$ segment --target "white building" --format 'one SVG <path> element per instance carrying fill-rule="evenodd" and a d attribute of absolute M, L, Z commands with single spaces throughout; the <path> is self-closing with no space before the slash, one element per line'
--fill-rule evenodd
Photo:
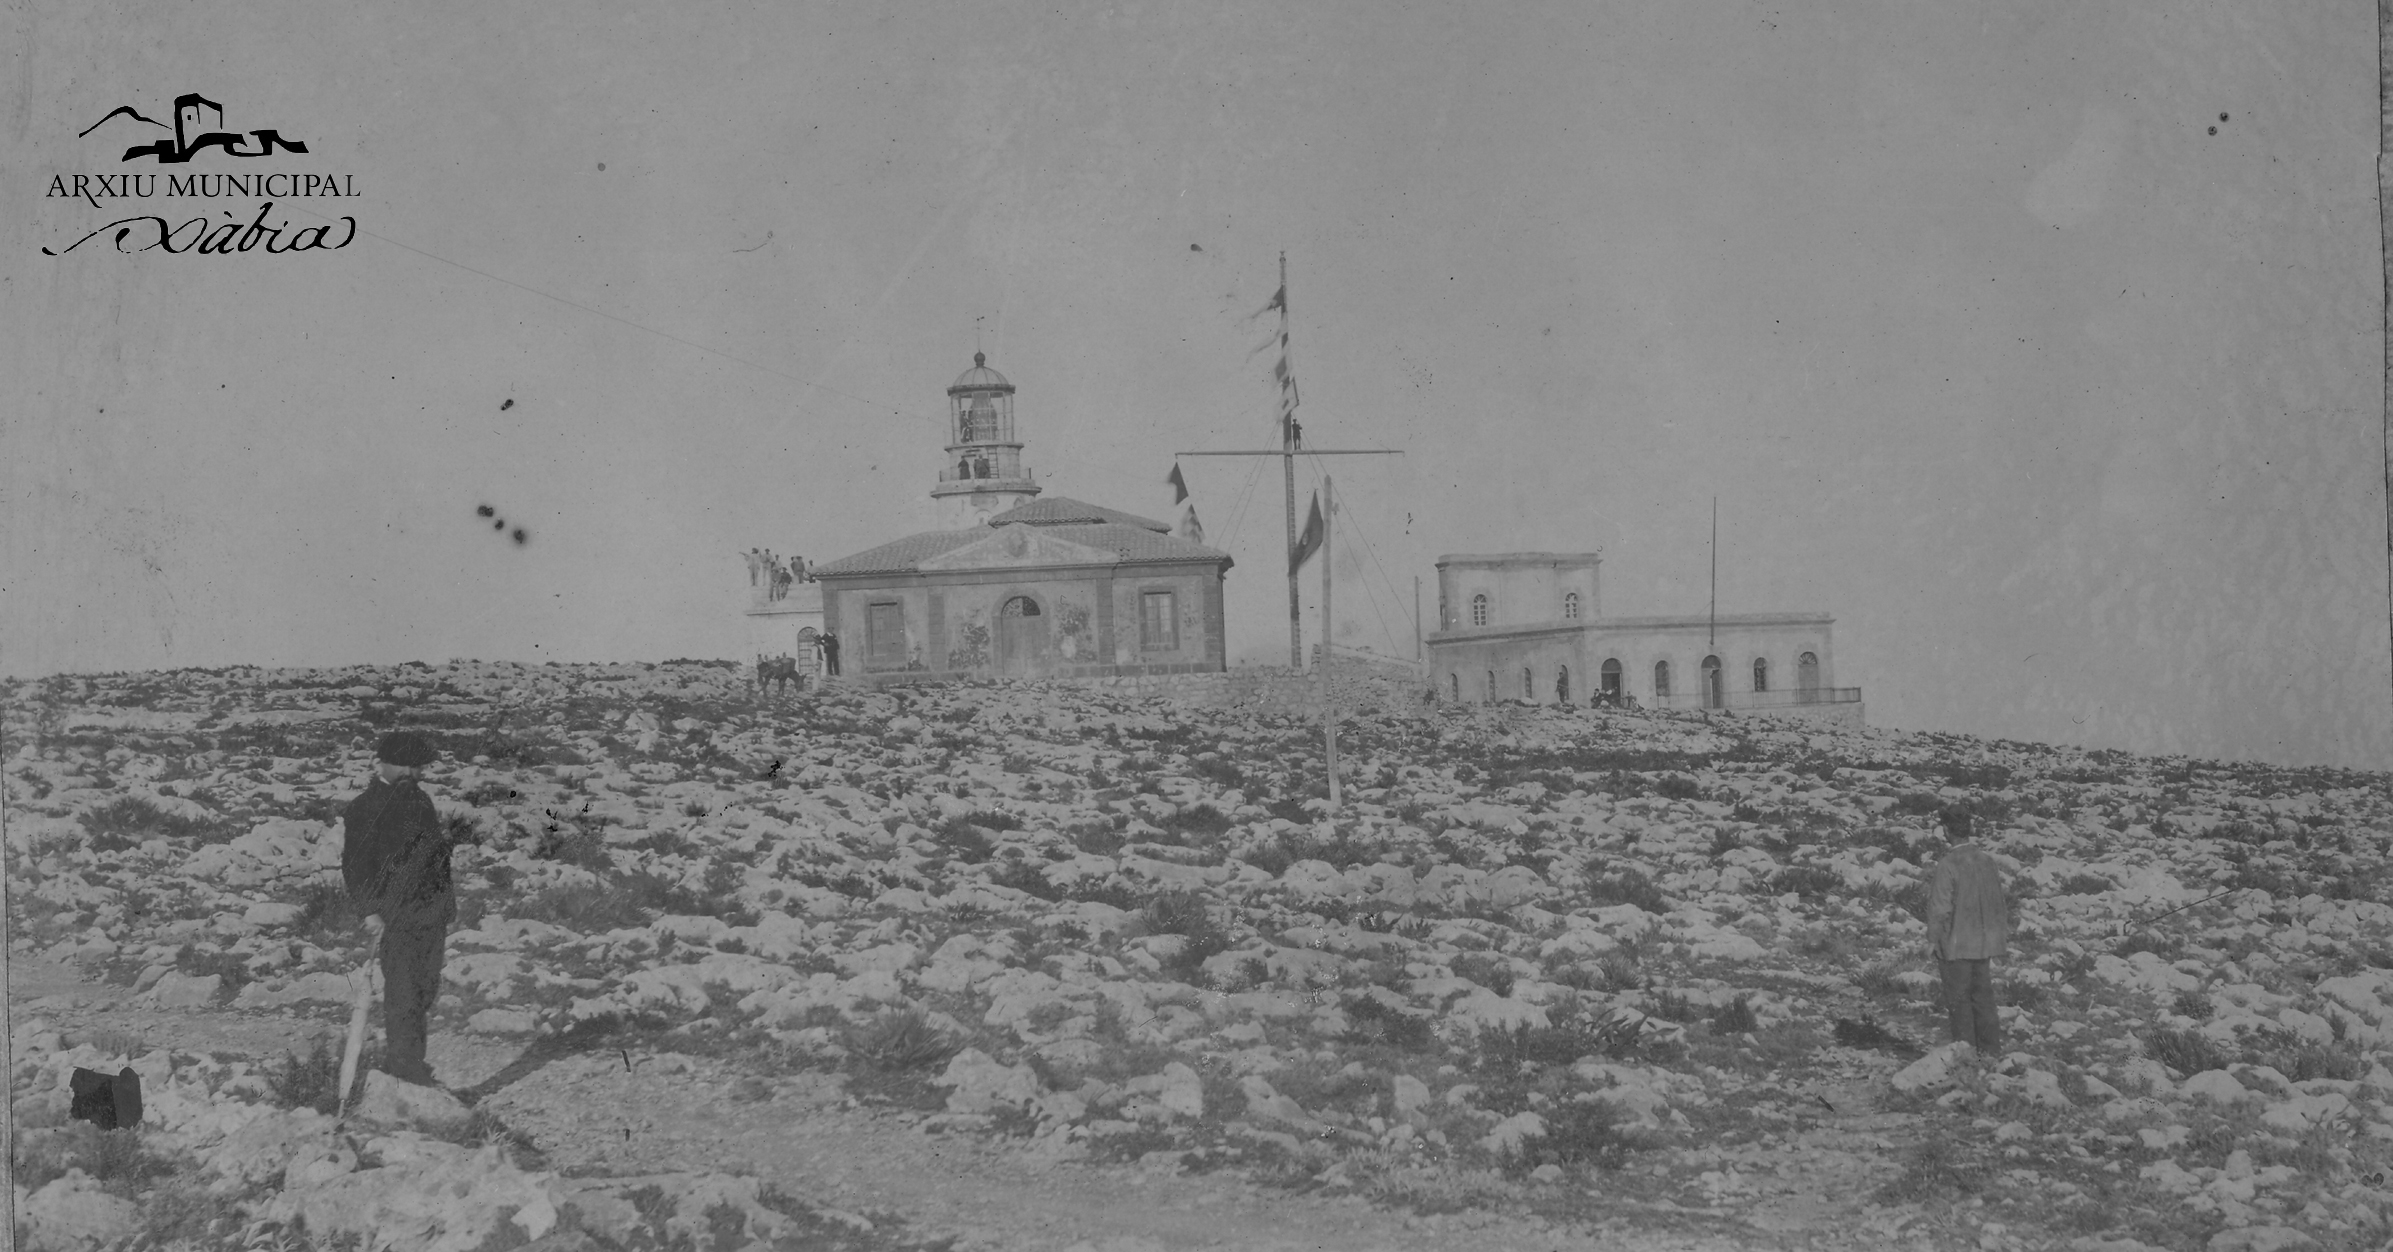
<path fill-rule="evenodd" d="M 1713 617 L 1603 616 L 1600 584 L 1601 553 L 1448 554 L 1438 560 L 1439 628 L 1425 640 L 1430 681 L 1439 700 L 1458 702 L 1525 701 L 1539 703 L 1635 702 L 1646 707 L 1727 710 L 1863 721 L 1861 689 L 1835 687 L 1831 615 L 1815 612 L 1745 613 Z"/>

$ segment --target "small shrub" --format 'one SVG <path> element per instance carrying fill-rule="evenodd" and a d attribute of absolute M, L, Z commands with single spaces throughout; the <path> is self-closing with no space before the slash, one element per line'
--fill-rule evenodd
<path fill-rule="evenodd" d="M 1611 873 L 1591 864 L 1585 883 L 1585 892 L 1589 904 L 1598 907 L 1632 903 L 1644 911 L 1658 915 L 1666 914 L 1669 910 L 1668 901 L 1656 884 L 1642 872 L 1632 867 Z"/>
<path fill-rule="evenodd" d="M 38 1150 L 27 1151 L 20 1142 L 15 1169 L 15 1183 L 31 1192 L 76 1168 L 98 1182 L 119 1184 L 129 1189 L 172 1173 L 172 1162 L 148 1151 L 140 1127 L 105 1131 L 89 1122 L 76 1121 L 41 1136 Z"/>
<path fill-rule="evenodd" d="M 1515 972 L 1509 960 L 1495 954 L 1482 952 L 1465 952 L 1456 956 L 1451 965 L 1457 975 L 1479 984 L 1500 997 L 1510 997 L 1515 984 Z"/>
<path fill-rule="evenodd" d="M 1791 864 L 1788 868 L 1771 875 L 1771 894 L 1780 896 L 1790 892 L 1815 898 L 1845 888 L 1845 880 L 1813 864 Z"/>
<path fill-rule="evenodd" d="M 1878 1023 L 1872 1015 L 1865 1014 L 1859 1019 L 1836 1018 L 1833 1028 L 1833 1037 L 1839 1045 L 1859 1049 L 1883 1051 L 1899 1056 L 1918 1056 L 1922 1050 Z"/>
<path fill-rule="evenodd" d="M 1678 774 L 1666 774 L 1655 782 L 1655 791 L 1665 798 L 1680 800 L 1696 800 L 1702 795 L 1701 788 L 1694 780 Z"/>
<path fill-rule="evenodd" d="M 1661 991 L 1654 994 L 1647 1009 L 1651 1016 L 1675 1023 L 1685 1023 L 1697 1020 L 1704 1015 L 1703 1009 L 1693 1004 L 1681 993 L 1670 991 Z"/>
<path fill-rule="evenodd" d="M 1901 1175 L 1880 1189 L 1876 1198 L 1883 1203 L 1915 1202 L 1949 1192 L 1974 1193 L 1982 1187 L 1985 1180 L 1983 1168 L 1967 1161 L 1953 1144 L 1942 1138 L 1931 1138 L 1914 1149 Z"/>
<path fill-rule="evenodd" d="M 1710 1020 L 1710 1025 L 1714 1033 L 1724 1035 L 1744 1034 L 1758 1029 L 1759 1024 L 1746 997 L 1740 996 L 1715 1011 Z"/>
<path fill-rule="evenodd" d="M 2080 872 L 2072 875 L 2060 883 L 2055 890 L 2055 895 L 2068 896 L 2095 895 L 2113 890 L 2116 886 L 2111 880 L 2094 874 Z"/>
<path fill-rule="evenodd" d="M 1161 829 L 1178 834 L 1215 837 L 1227 831 L 1232 826 L 1232 820 L 1210 803 L 1199 803 L 1176 811 L 1161 823 Z"/>
<path fill-rule="evenodd" d="M 1617 994 L 1644 988 L 1645 981 L 1632 954 L 1615 950 L 1600 957 L 1597 962 L 1597 969 L 1602 985 L 1600 989 Z"/>
<path fill-rule="evenodd" d="M 2214 1015 L 2215 1007 L 2210 997 L 2201 990 L 2180 990 L 2173 1000 L 2172 1009 L 2178 1015 L 2201 1021 L 2207 1020 Z"/>
<path fill-rule="evenodd" d="M 1419 1051 L 1427 1048 L 1434 1040 L 1432 1015 L 1390 1006 L 1377 997 L 1365 993 L 1346 997 L 1341 1006 L 1349 1023 L 1349 1038 L 1361 1043 L 1385 1045 L 1407 1051 Z"/>
<path fill-rule="evenodd" d="M 879 1071 L 890 1072 L 928 1069 L 942 1065 L 959 1050 L 961 1045 L 933 1025 L 920 1008 L 886 1010 L 867 1025 L 848 1031 L 845 1044 L 851 1054 Z"/>
<path fill-rule="evenodd" d="M 79 814 L 77 820 L 90 835 L 92 850 L 104 852 L 127 850 L 148 837 L 195 837 L 204 843 L 228 841 L 235 832 L 231 820 L 219 817 L 194 818 L 168 813 L 142 796 L 123 796 Z"/>
<path fill-rule="evenodd" d="M 336 1114 L 340 1102 L 339 1077 L 343 1041 L 319 1034 L 305 1058 L 290 1050 L 267 1064 L 265 1077 L 280 1108 L 309 1108 L 326 1115 Z M 362 1092 L 365 1073 L 379 1066 L 382 1053 L 379 1044 L 369 1039 L 364 1047 L 350 1093 L 353 1100 Z"/>
<path fill-rule="evenodd" d="M 1617 1169 L 1637 1145 L 1621 1132 L 1621 1112 L 1611 1103 L 1598 1100 L 1574 1100 L 1541 1112 L 1546 1134 L 1524 1141 L 1520 1150 L 1505 1157 L 1506 1173 L 1523 1174 L 1547 1164 L 1568 1168 Z"/>
<path fill-rule="evenodd" d="M 2187 1076 L 2213 1069 L 2225 1069 L 2231 1059 L 2204 1035 L 2194 1030 L 2176 1030 L 2163 1027 L 2153 1029 L 2141 1037 L 2148 1053 L 2169 1068 Z"/>

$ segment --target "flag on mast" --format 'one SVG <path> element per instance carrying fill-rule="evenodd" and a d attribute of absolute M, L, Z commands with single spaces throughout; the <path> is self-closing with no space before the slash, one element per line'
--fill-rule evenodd
<path fill-rule="evenodd" d="M 1175 498 L 1173 502 L 1175 506 L 1187 500 L 1190 494 L 1181 469 L 1175 462 L 1166 480 L 1175 492 Z"/>
<path fill-rule="evenodd" d="M 1306 523 L 1291 554 L 1290 563 L 1291 573 L 1300 568 L 1322 545 L 1325 526 L 1318 491 L 1313 498 Z"/>
<path fill-rule="evenodd" d="M 1201 544 L 1204 542 L 1204 531 L 1194 506 L 1190 505 L 1184 515 L 1180 529 L 1180 536 L 1190 542 Z"/>

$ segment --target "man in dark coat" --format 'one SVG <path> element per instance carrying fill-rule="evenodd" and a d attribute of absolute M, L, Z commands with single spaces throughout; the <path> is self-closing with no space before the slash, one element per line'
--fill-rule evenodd
<path fill-rule="evenodd" d="M 434 1077 L 424 1058 L 430 1013 L 438 991 L 447 927 L 456 915 L 450 860 L 453 844 L 429 798 L 416 783 L 418 771 L 438 754 L 422 735 L 400 731 L 383 737 L 377 745 L 377 777 L 344 811 L 343 873 L 347 889 L 370 935 L 378 937 L 384 982 L 385 1070 L 404 1081 L 431 1086 Z"/>

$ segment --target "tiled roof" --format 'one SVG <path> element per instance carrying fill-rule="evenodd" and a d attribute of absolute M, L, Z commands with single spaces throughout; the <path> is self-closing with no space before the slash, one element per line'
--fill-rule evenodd
<path fill-rule="evenodd" d="M 1023 523 L 1038 526 L 1050 526 L 1110 523 L 1131 526 L 1168 534 L 1173 527 L 1166 523 L 1066 497 L 1057 496 L 1037 499 L 989 518 L 990 526 Z"/>
<path fill-rule="evenodd" d="M 967 530 L 922 532 L 843 558 L 813 567 L 817 576 L 912 572 L 921 560 L 940 555 L 985 537 L 986 530 L 976 528 Z"/>
<path fill-rule="evenodd" d="M 1221 561 L 1226 565 L 1232 561 L 1228 553 L 1138 525 L 1099 524 L 1058 526 L 1052 530 L 1058 537 L 1074 542 L 1116 551 L 1124 561 Z"/>
<path fill-rule="evenodd" d="M 1061 539 L 1115 552 L 1123 562 L 1218 561 L 1226 568 L 1233 562 L 1228 553 L 1140 526 L 1116 523 L 1092 524 L 1049 524 L 1048 532 Z M 915 572 L 923 560 L 944 554 L 987 537 L 990 530 L 976 527 L 968 530 L 922 532 L 814 568 L 817 577 Z"/>

